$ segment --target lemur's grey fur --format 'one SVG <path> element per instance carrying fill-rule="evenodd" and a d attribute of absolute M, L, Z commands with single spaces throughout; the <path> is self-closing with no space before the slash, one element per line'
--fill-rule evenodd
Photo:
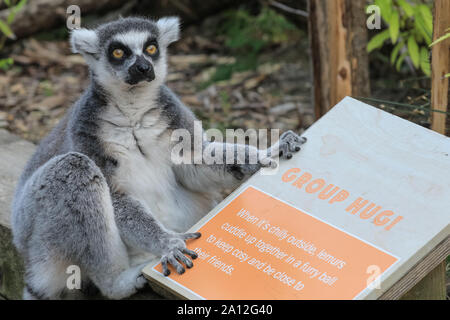
<path fill-rule="evenodd" d="M 178 39 L 179 23 L 177 18 L 164 18 L 157 21 L 140 18 L 126 18 L 100 26 L 94 30 L 81 29 L 73 31 L 71 38 L 72 50 L 83 55 L 89 66 L 92 82 L 82 96 L 53 130 L 40 144 L 21 176 L 14 199 L 12 219 L 14 242 L 24 259 L 26 267 L 24 298 L 59 299 L 65 291 L 68 265 L 79 265 L 84 281 L 92 282 L 106 297 L 119 299 L 132 295 L 146 283 L 140 272 L 144 264 L 155 255 L 160 256 L 165 275 L 169 273 L 168 265 L 172 265 L 179 274 L 193 265 L 190 258 L 196 258 L 196 253 L 185 248 L 185 240 L 200 237 L 198 233 L 183 233 L 215 205 L 218 193 L 224 188 L 235 187 L 261 167 L 274 165 L 271 159 L 261 157 L 257 164 L 174 165 L 170 158 L 172 143 L 170 137 L 174 129 L 184 128 L 193 134 L 194 114 L 163 84 L 167 71 L 167 46 Z M 281 152 L 285 158 L 290 158 L 306 140 L 288 131 L 269 152 Z M 118 60 L 111 55 L 116 47 L 126 54 Z M 144 51 L 149 44 L 157 46 L 157 53 L 149 54 Z M 254 147 L 231 145 L 234 150 L 246 149 L 246 156 Z M 223 149 L 231 147 L 223 143 Z"/>

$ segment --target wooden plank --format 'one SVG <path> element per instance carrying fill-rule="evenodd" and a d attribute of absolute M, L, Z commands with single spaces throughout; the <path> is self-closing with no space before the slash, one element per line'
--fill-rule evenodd
<path fill-rule="evenodd" d="M 445 74 L 450 73 L 450 40 L 448 40 L 438 43 L 432 47 L 432 99 L 431 104 L 433 109 L 445 112 L 448 112 L 449 79 L 444 77 Z M 435 40 L 446 33 L 445 29 L 450 28 L 450 1 L 446 0 L 434 0 L 434 31 L 433 40 Z M 442 134 L 446 134 L 446 113 L 431 112 L 431 125 L 432 129 Z"/>
<path fill-rule="evenodd" d="M 446 285 L 445 276 L 443 277 L 441 276 L 445 274 L 445 263 L 441 263 L 428 274 L 411 290 L 405 294 L 402 298 L 402 300 L 446 300 Z"/>
<path fill-rule="evenodd" d="M 401 299 L 405 300 L 420 299 L 445 299 L 445 277 L 444 280 L 444 284 L 442 278 L 436 279 L 437 278 L 433 276 L 435 272 L 442 272 L 442 259 L 446 257 L 450 254 L 450 238 L 449 237 L 440 244 L 428 255 L 413 267 L 413 269 L 379 298 L 383 300 L 392 300 Z M 435 285 L 437 279 L 438 282 L 438 286 L 441 290 L 428 290 Z M 443 270 L 445 271 L 445 266 Z"/>

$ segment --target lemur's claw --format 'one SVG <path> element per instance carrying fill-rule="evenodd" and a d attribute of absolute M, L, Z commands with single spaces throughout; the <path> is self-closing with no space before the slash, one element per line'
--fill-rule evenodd
<path fill-rule="evenodd" d="M 179 234 L 182 240 L 185 241 L 191 239 L 197 239 L 201 237 L 201 233 L 197 232 L 193 233 L 189 233 Z"/>
<path fill-rule="evenodd" d="M 182 252 L 183 253 L 188 255 L 193 259 L 197 259 L 198 256 L 196 252 L 193 251 L 186 248 L 185 248 L 181 250 Z"/>
<path fill-rule="evenodd" d="M 178 274 L 182 274 L 185 272 L 185 268 L 183 266 L 178 260 L 179 260 L 186 264 L 189 268 L 193 266 L 192 262 L 186 257 L 177 249 L 170 253 L 166 255 L 161 258 L 161 263 L 163 270 L 164 277 L 165 276 L 169 276 L 171 272 L 168 266 L 169 264 L 173 266 Z"/>
<path fill-rule="evenodd" d="M 167 256 L 165 256 L 161 258 L 161 262 L 160 260 L 163 269 L 163 273 L 165 277 L 169 276 L 171 272 L 170 271 L 168 268 L 168 260 Z"/>
<path fill-rule="evenodd" d="M 197 239 L 201 237 L 201 233 L 200 232 L 197 232 L 193 233 L 187 233 L 183 235 L 184 239 L 184 240 L 191 239 Z"/>

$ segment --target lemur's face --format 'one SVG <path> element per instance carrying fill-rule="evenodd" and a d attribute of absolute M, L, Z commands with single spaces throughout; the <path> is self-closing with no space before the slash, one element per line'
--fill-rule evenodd
<path fill-rule="evenodd" d="M 157 38 L 151 34 L 143 32 L 138 33 L 134 32 L 128 33 L 115 36 L 106 46 L 104 50 L 108 66 L 107 67 L 112 75 L 117 77 L 128 84 L 133 85 L 137 84 L 142 81 L 153 81 L 155 78 L 155 70 L 160 62 L 161 54 Z"/>
<path fill-rule="evenodd" d="M 71 39 L 73 51 L 81 53 L 85 58 L 95 79 L 104 86 L 113 90 L 120 88 L 126 89 L 133 86 L 154 82 L 160 83 L 164 81 L 167 73 L 167 46 L 178 39 L 179 31 L 179 23 L 178 18 L 164 18 L 157 21 L 139 18 L 126 18 L 100 26 L 95 30 L 80 29 L 73 32 Z"/>

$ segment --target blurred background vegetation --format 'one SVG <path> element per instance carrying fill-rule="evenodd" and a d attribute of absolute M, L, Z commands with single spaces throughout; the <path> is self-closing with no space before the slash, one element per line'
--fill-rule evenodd
<path fill-rule="evenodd" d="M 65 24 L 67 16 L 65 9 L 70 4 L 80 4 L 82 27 L 88 27 L 123 16 L 140 15 L 155 17 L 167 15 L 179 15 L 183 22 L 182 39 L 171 47 L 168 84 L 208 127 L 223 128 L 270 128 L 304 130 L 314 122 L 314 111 L 311 98 L 311 62 L 307 25 L 306 0 L 250 0 L 246 1 L 226 0 L 219 1 L 177 0 L 146 1 L 142 0 L 83 0 L 77 1 L 51 0 L 0 0 L 0 126 L 34 142 L 38 141 L 51 129 L 86 86 L 88 79 L 87 69 L 81 57 L 71 54 L 67 41 L 69 33 Z M 376 5 L 381 9 L 382 25 L 380 30 L 368 30 L 369 38 L 366 49 L 370 54 L 370 70 L 371 96 L 359 97 L 366 102 L 426 127 L 430 126 L 431 105 L 430 100 L 430 49 L 433 33 L 432 0 L 367 0 L 367 6 Z M 442 36 L 441 42 L 449 38 L 448 34 Z"/>
<path fill-rule="evenodd" d="M 290 1 L 251 0 L 245 1 L 226 0 L 218 3 L 190 0 L 167 0 L 148 2 L 141 0 L 128 1 L 80 0 L 82 25 L 87 27 L 122 16 L 137 14 L 155 17 L 170 14 L 180 15 L 184 23 L 183 39 L 173 48 L 172 74 L 169 80 L 180 93 L 189 93 L 187 103 L 191 102 L 198 116 L 214 127 L 274 127 L 282 129 L 306 129 L 314 120 L 310 97 L 311 77 L 306 11 L 306 0 Z M 0 93 L 0 125 L 35 141 L 40 139 L 59 117 L 64 109 L 82 90 L 84 83 L 76 80 L 78 75 L 85 80 L 87 72 L 78 70 L 84 64 L 75 56 L 70 55 L 67 45 L 68 31 L 65 25 L 66 14 L 63 0 L 0 0 L 0 69 L 3 74 Z M 431 0 L 367 0 L 367 5 L 377 5 L 381 10 L 382 30 L 368 30 L 370 38 L 366 48 L 370 55 L 370 70 L 372 93 L 370 97 L 361 97 L 367 102 L 426 127 L 430 125 L 430 51 L 433 31 Z M 63 80 L 77 82 L 74 89 L 58 79 L 59 74 Z M 16 15 L 31 8 L 30 12 L 20 17 Z M 51 64 L 46 65 L 45 61 L 57 63 L 61 68 Z M 33 81 L 27 81 L 22 77 L 31 77 Z M 46 57 L 46 49 L 53 54 Z M 43 17 L 36 18 L 36 11 Z"/>

